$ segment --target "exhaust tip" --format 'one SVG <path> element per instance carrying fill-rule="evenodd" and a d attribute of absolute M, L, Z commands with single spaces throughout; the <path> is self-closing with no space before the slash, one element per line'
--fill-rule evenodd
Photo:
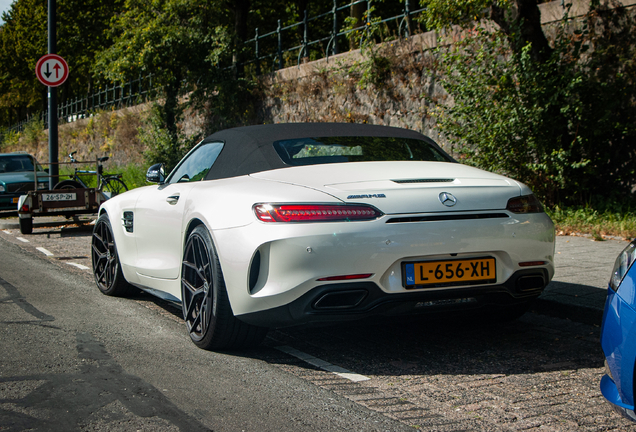
<path fill-rule="evenodd" d="M 523 292 L 543 289 L 545 286 L 545 280 L 543 276 L 539 275 L 529 275 L 527 276 L 522 276 L 517 280 L 516 285 L 518 290 Z"/>
<path fill-rule="evenodd" d="M 365 299 L 368 293 L 367 290 L 357 289 L 359 290 L 353 290 L 330 292 L 323 295 L 317 300 L 314 303 L 313 308 L 317 310 L 338 310 L 355 308 L 357 306 Z"/>

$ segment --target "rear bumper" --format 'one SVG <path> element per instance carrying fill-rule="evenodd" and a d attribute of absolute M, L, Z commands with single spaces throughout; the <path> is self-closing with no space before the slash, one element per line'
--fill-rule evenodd
<path fill-rule="evenodd" d="M 0 210 L 17 210 L 18 206 L 18 202 L 19 196 L 24 193 L 2 193 L 0 196 Z"/>
<path fill-rule="evenodd" d="M 403 293 L 387 293 L 373 282 L 353 282 L 324 285 L 316 287 L 291 303 L 279 307 L 236 316 L 241 320 L 254 325 L 272 328 L 314 323 L 329 323 L 355 320 L 375 316 L 401 316 L 442 313 L 457 310 L 476 310 L 491 307 L 504 309 L 508 307 L 529 302 L 538 297 L 549 282 L 547 269 L 538 268 L 517 271 L 504 284 L 443 290 L 415 290 Z"/>
<path fill-rule="evenodd" d="M 529 214 L 498 219 L 404 223 L 389 223 L 383 218 L 374 221 L 321 224 L 274 224 L 254 223 L 240 228 L 212 231 L 221 264 L 233 311 L 238 316 L 285 307 L 327 285 L 334 285 L 334 276 L 371 274 L 369 278 L 357 280 L 358 283 L 368 282 L 382 290 L 379 296 L 387 300 L 412 297 L 437 298 L 433 292 L 440 291 L 443 297 L 452 291 L 463 292 L 472 288 L 477 292 L 499 291 L 517 274 L 522 274 L 526 270 L 539 271 L 544 277 L 545 286 L 553 276 L 554 230 L 551 220 L 544 214 Z M 471 259 L 488 257 L 496 259 L 496 282 L 464 286 L 438 286 L 420 290 L 409 289 L 405 283 L 403 267 L 405 263 Z M 520 265 L 531 262 L 544 262 L 532 268 Z"/>

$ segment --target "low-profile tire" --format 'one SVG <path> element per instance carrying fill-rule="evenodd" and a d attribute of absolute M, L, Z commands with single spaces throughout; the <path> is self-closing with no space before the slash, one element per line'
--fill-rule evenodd
<path fill-rule="evenodd" d="M 243 322 L 236 318 L 232 311 L 218 257 L 209 233 L 204 225 L 199 225 L 189 235 L 184 249 L 181 281 L 183 314 L 187 329 L 193 343 L 202 349 L 211 350 L 223 350 L 245 348 L 260 344 L 267 334 L 267 328 L 257 327 Z"/>
<path fill-rule="evenodd" d="M 91 249 L 93 272 L 96 283 L 101 292 L 106 295 L 111 296 L 125 297 L 131 295 L 134 291 L 134 287 L 127 282 L 123 275 L 115 243 L 111 224 L 108 215 L 104 213 L 97 220 L 94 227 L 92 236 Z"/>
<path fill-rule="evenodd" d="M 73 180 L 65 180 L 58 183 L 54 186 L 54 190 L 65 189 L 80 189 L 84 187 L 78 182 Z"/>
<path fill-rule="evenodd" d="M 33 219 L 34 218 L 31 217 L 27 218 L 19 218 L 19 224 L 20 232 L 23 234 L 28 235 L 26 234 L 31 234 L 33 230 Z"/>

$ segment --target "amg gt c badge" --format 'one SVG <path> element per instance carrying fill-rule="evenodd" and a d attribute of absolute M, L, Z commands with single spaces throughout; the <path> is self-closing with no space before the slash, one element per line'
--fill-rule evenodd
<path fill-rule="evenodd" d="M 379 198 L 386 198 L 386 195 L 384 194 L 362 194 L 360 195 L 350 195 L 346 198 L 349 199 L 360 199 Z"/>
<path fill-rule="evenodd" d="M 439 199 L 442 204 L 448 207 L 452 207 L 453 206 L 457 203 L 457 199 L 451 194 L 447 192 L 443 192 L 439 194 Z"/>

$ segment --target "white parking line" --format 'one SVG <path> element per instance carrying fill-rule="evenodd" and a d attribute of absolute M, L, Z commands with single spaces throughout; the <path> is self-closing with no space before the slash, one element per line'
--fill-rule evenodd
<path fill-rule="evenodd" d="M 47 256 L 54 256 L 54 254 L 46 249 L 42 247 L 37 247 L 36 249 L 41 252 Z"/>
<path fill-rule="evenodd" d="M 87 267 L 83 265 L 77 263 L 69 262 L 66 264 L 73 266 L 82 270 L 89 270 L 89 267 Z"/>
<path fill-rule="evenodd" d="M 3 232 L 7 234 L 11 234 L 11 232 L 7 230 L 3 230 Z"/>
<path fill-rule="evenodd" d="M 280 346 L 275 348 L 321 369 L 335 374 L 351 381 L 356 382 L 370 380 L 370 378 L 359 374 L 354 373 L 338 366 L 336 366 L 325 361 L 300 351 L 288 346 Z"/>
<path fill-rule="evenodd" d="M 21 237 L 16 237 L 18 240 L 23 242 L 27 243 L 30 241 L 26 239 Z"/>

